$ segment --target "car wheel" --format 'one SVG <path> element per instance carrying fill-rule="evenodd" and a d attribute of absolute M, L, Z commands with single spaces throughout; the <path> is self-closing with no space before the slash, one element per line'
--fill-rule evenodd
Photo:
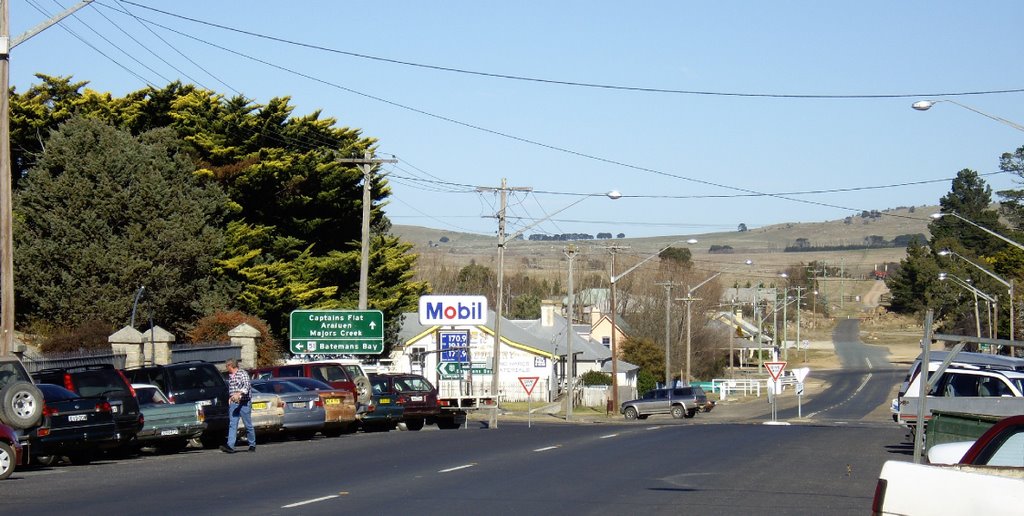
<path fill-rule="evenodd" d="M 368 404 L 371 400 L 372 394 L 370 380 L 365 376 L 359 376 L 354 379 L 354 383 L 356 387 L 357 402 L 361 404 Z"/>
<path fill-rule="evenodd" d="M 300 431 L 293 434 L 297 440 L 303 440 L 307 441 L 313 439 L 317 432 L 316 430 L 310 431 Z"/>
<path fill-rule="evenodd" d="M 208 449 L 216 448 L 226 442 L 227 437 L 225 432 L 208 433 L 204 432 L 199 438 L 203 448 Z"/>
<path fill-rule="evenodd" d="M 3 403 L 0 407 L 0 421 L 18 430 L 24 430 L 35 426 L 39 421 L 42 415 L 43 403 L 43 397 L 41 391 L 34 385 L 28 382 L 18 381 L 10 384 L 0 391 L 0 399 Z"/>
<path fill-rule="evenodd" d="M 634 420 L 638 418 L 637 410 L 633 407 L 627 407 L 624 412 L 624 417 L 628 420 Z"/>
<path fill-rule="evenodd" d="M 91 463 L 94 457 L 92 453 L 86 452 L 70 455 L 67 456 L 69 462 L 73 465 L 87 465 Z"/>
<path fill-rule="evenodd" d="M 172 440 L 155 445 L 158 452 L 165 454 L 174 454 L 185 450 L 189 444 L 188 440 L 180 439 L 182 440 Z"/>
<path fill-rule="evenodd" d="M 407 430 L 412 431 L 418 431 L 422 429 L 425 422 L 423 418 L 413 418 L 415 419 L 406 420 L 405 423 Z"/>
<path fill-rule="evenodd" d="M 687 418 L 693 418 L 695 415 L 697 411 L 696 409 L 693 409 L 686 411 L 685 416 Z"/>
<path fill-rule="evenodd" d="M 333 428 L 329 429 L 323 430 L 321 432 L 325 437 L 334 438 L 338 437 L 346 430 L 343 428 Z"/>
<path fill-rule="evenodd" d="M 675 419 L 680 419 L 684 417 L 685 410 L 680 406 L 676 405 L 671 408 L 671 416 Z"/>
<path fill-rule="evenodd" d="M 0 442 L 0 480 L 6 479 L 12 474 L 15 468 L 16 458 L 14 451 L 11 446 L 4 442 Z"/>
<path fill-rule="evenodd" d="M 59 456 L 51 455 L 41 455 L 33 458 L 33 462 L 38 465 L 46 467 L 50 467 L 58 463 L 60 458 Z"/>

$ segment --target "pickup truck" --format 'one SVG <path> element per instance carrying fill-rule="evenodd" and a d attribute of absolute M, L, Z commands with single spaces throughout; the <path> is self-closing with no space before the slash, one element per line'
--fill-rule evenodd
<path fill-rule="evenodd" d="M 206 427 L 203 409 L 199 402 L 172 404 L 158 386 L 150 384 L 137 384 L 131 384 L 135 390 L 144 419 L 144 426 L 136 435 L 139 446 L 152 446 L 163 453 L 175 453 L 185 449 L 190 439 L 197 438 L 202 434 Z"/>
<path fill-rule="evenodd" d="M 1006 514 L 1018 511 L 1024 504 L 1024 414 L 1001 419 L 973 443 L 956 465 L 915 464 L 903 461 L 890 460 L 883 465 L 876 487 L 872 504 L 872 515 L 991 514 Z"/>

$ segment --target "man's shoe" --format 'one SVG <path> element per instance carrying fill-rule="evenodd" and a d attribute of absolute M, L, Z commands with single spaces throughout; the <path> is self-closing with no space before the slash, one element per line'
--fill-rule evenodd
<path fill-rule="evenodd" d="M 220 450 L 225 453 L 235 453 L 235 450 L 225 445 L 220 445 Z"/>
<path fill-rule="evenodd" d="M 248 452 L 254 452 L 256 451 L 256 447 L 254 446 L 249 446 L 248 448 Z"/>

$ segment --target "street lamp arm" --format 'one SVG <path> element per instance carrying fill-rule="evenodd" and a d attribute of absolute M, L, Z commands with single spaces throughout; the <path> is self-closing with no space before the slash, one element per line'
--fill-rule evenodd
<path fill-rule="evenodd" d="M 671 243 L 657 252 L 645 258 L 619 275 L 611 276 L 610 280 L 613 284 L 623 277 L 627 275 L 652 259 L 659 256 L 663 252 L 669 249 L 674 245 L 680 242 L 692 243 L 696 243 L 696 240 L 692 239 L 688 239 L 686 240 L 678 240 Z"/>
<path fill-rule="evenodd" d="M 954 280 L 957 284 L 990 302 L 995 302 L 994 298 L 957 276 L 946 273 L 940 273 L 940 280 L 947 278 Z"/>
<path fill-rule="evenodd" d="M 982 226 L 966 218 L 961 216 L 955 212 L 938 212 L 931 215 L 931 217 L 937 219 L 947 215 L 951 215 L 985 232 L 988 234 L 1014 246 L 1021 250 L 1024 250 L 1024 245 L 1023 245 Z"/>
<path fill-rule="evenodd" d="M 723 273 L 721 272 L 717 272 L 697 285 L 693 287 L 688 290 L 688 296 L 690 296 L 698 289 L 702 286 L 706 284 L 717 277 Z"/>
<path fill-rule="evenodd" d="M 970 260 L 956 252 L 947 249 L 939 252 L 940 255 L 947 254 L 958 257 L 965 261 L 1003 285 L 1008 288 L 1012 288 L 1011 284 L 1007 281 Z"/>
<path fill-rule="evenodd" d="M 8 50 L 12 49 L 20 44 L 79 10 L 90 4 L 94 0 L 84 0 L 71 7 L 16 37 L 11 38 L 10 44 Z"/>
<path fill-rule="evenodd" d="M 972 107 L 950 99 L 942 99 L 938 100 L 926 100 L 915 102 L 911 107 L 920 111 L 926 111 L 935 104 L 941 102 L 946 102 L 954 104 L 995 121 L 1002 123 L 1020 131 L 1024 131 L 1024 126 L 1021 125 L 1009 120 L 984 112 Z"/>

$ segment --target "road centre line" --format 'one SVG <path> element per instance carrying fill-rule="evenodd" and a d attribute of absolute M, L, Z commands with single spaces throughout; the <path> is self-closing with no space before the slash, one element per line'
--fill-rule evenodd
<path fill-rule="evenodd" d="M 652 427 L 648 427 L 644 430 L 657 430 L 663 428 L 662 426 L 650 426 Z"/>
<path fill-rule="evenodd" d="M 338 498 L 338 495 L 330 495 L 326 496 L 307 500 L 294 503 L 287 505 L 282 506 L 281 508 L 292 508 L 314 503 L 331 499 Z"/>
<path fill-rule="evenodd" d="M 561 445 L 552 445 L 554 446 L 550 446 L 537 449 L 533 450 L 535 452 L 540 452 L 547 451 L 555 449 L 560 448 Z"/>
<path fill-rule="evenodd" d="M 599 437 L 601 439 L 605 439 L 609 438 L 616 437 L 620 434 L 616 433 L 613 433 L 615 434 L 610 434 Z"/>
<path fill-rule="evenodd" d="M 806 417 L 810 418 L 822 412 L 825 412 L 844 404 L 854 398 L 857 394 L 863 390 L 874 374 L 869 372 L 857 389 L 846 399 L 827 408 L 807 415 Z M 872 365 L 869 359 L 865 356 L 865 361 L 870 371 L 872 369 Z"/>
<path fill-rule="evenodd" d="M 467 465 L 463 465 L 446 469 L 440 470 L 437 472 L 441 473 L 445 473 L 459 470 L 469 468 L 475 466 L 475 464 L 465 464 Z"/>

